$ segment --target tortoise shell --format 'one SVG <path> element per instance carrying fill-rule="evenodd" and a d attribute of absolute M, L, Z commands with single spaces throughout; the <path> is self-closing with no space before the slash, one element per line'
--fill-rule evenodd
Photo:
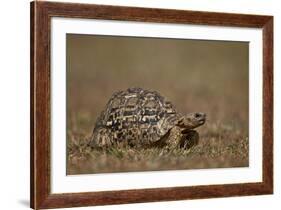
<path fill-rule="evenodd" d="M 175 124 L 179 116 L 174 106 L 156 91 L 145 90 L 141 88 L 130 88 L 126 90 L 114 93 L 108 102 L 105 109 L 98 118 L 95 125 L 94 132 L 101 128 L 106 128 L 112 142 L 123 142 L 125 141 L 131 145 L 143 145 L 155 142 L 161 139 Z"/>

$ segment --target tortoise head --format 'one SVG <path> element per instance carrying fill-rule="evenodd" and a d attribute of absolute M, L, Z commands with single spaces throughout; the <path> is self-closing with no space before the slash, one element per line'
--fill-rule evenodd
<path fill-rule="evenodd" d="M 206 114 L 204 113 L 198 112 L 194 112 L 196 113 L 191 113 L 183 116 L 179 118 L 176 125 L 185 130 L 188 130 L 193 129 L 200 126 L 204 124 L 206 120 Z"/>

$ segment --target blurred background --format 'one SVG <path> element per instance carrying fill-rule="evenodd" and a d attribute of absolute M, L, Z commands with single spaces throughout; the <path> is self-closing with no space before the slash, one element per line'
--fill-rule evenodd
<path fill-rule="evenodd" d="M 115 91 L 127 89 L 129 87 L 140 87 L 158 91 L 175 105 L 179 112 L 186 113 L 199 111 L 206 113 L 208 118 L 206 124 L 198 129 L 202 138 L 214 144 L 219 139 L 225 146 L 242 139 L 247 145 L 248 137 L 248 89 L 249 73 L 248 69 L 249 57 L 248 42 L 170 39 L 166 38 L 148 38 L 67 34 L 67 130 L 69 141 L 91 135 L 95 121 L 111 96 Z M 209 167 L 219 167 L 248 166 L 248 148 L 246 148 L 245 157 L 242 162 L 235 159 L 228 162 L 224 159 L 218 160 L 215 165 Z"/>

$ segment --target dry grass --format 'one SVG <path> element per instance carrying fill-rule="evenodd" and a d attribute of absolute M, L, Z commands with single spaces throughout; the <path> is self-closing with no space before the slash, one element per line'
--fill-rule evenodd
<path fill-rule="evenodd" d="M 99 150 L 89 147 L 88 145 L 90 138 L 85 138 L 84 135 L 70 135 L 69 137 L 70 141 L 68 145 L 68 150 L 69 154 L 68 159 L 68 174 L 81 174 L 115 172 L 138 171 L 163 170 L 188 169 L 213 168 L 232 167 L 244 167 L 248 166 L 248 150 L 249 152 L 248 138 L 240 133 L 238 130 L 222 125 L 210 125 L 206 124 L 205 131 L 201 131 L 200 141 L 198 145 L 189 150 L 178 149 L 174 150 L 169 150 L 162 148 L 154 148 L 144 149 L 129 147 L 120 148 L 114 147 L 104 150 Z"/>
<path fill-rule="evenodd" d="M 243 43 L 222 42 L 176 41 L 170 41 L 143 39 L 109 38 L 72 35 L 68 40 L 67 123 L 68 154 L 67 159 L 67 174 L 74 174 L 116 172 L 179 169 L 216 168 L 227 167 L 248 167 L 248 57 L 247 44 Z M 156 90 L 166 97 L 177 107 L 180 112 L 185 113 L 199 111 L 207 113 L 207 122 L 197 130 L 200 136 L 199 144 L 195 147 L 188 151 L 179 149 L 172 151 L 159 148 L 142 149 L 130 148 L 111 148 L 107 150 L 96 150 L 87 146 L 97 117 L 114 91 L 127 88 L 133 86 Z"/>

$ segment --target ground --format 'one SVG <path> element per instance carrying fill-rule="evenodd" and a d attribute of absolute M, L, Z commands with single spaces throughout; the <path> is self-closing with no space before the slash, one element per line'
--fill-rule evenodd
<path fill-rule="evenodd" d="M 67 174 L 103 173 L 109 172 L 144 171 L 158 170 L 236 167 L 247 167 L 249 160 L 248 156 L 249 151 L 248 130 L 249 126 L 248 115 L 249 100 L 248 43 L 238 42 L 206 41 L 159 39 L 115 37 L 76 35 L 68 35 L 67 40 L 67 145 Z M 142 149 L 128 148 L 112 148 L 105 150 L 97 150 L 87 147 L 97 118 L 114 91 L 127 89 L 129 87 L 141 87 L 147 89 L 155 90 L 172 102 L 180 113 L 203 112 L 207 114 L 207 120 L 205 124 L 197 129 L 200 137 L 198 145 L 189 151 L 181 150 L 170 151 L 159 148 Z"/>
<path fill-rule="evenodd" d="M 249 152 L 248 138 L 235 129 L 236 128 L 216 124 L 208 123 L 198 130 L 200 133 L 200 140 L 198 145 L 189 150 L 177 149 L 172 151 L 162 148 L 155 148 L 143 149 L 130 147 L 122 148 L 113 147 L 109 149 L 101 150 L 94 149 L 89 147 L 90 136 L 86 138 L 86 134 L 76 135 L 70 135 L 69 137 L 70 141 L 68 147 L 69 156 L 68 157 L 68 174 L 80 174 L 114 172 L 136 171 L 159 170 L 191 169 L 208 168 L 237 167 L 243 167 L 248 166 L 248 150 Z"/>

